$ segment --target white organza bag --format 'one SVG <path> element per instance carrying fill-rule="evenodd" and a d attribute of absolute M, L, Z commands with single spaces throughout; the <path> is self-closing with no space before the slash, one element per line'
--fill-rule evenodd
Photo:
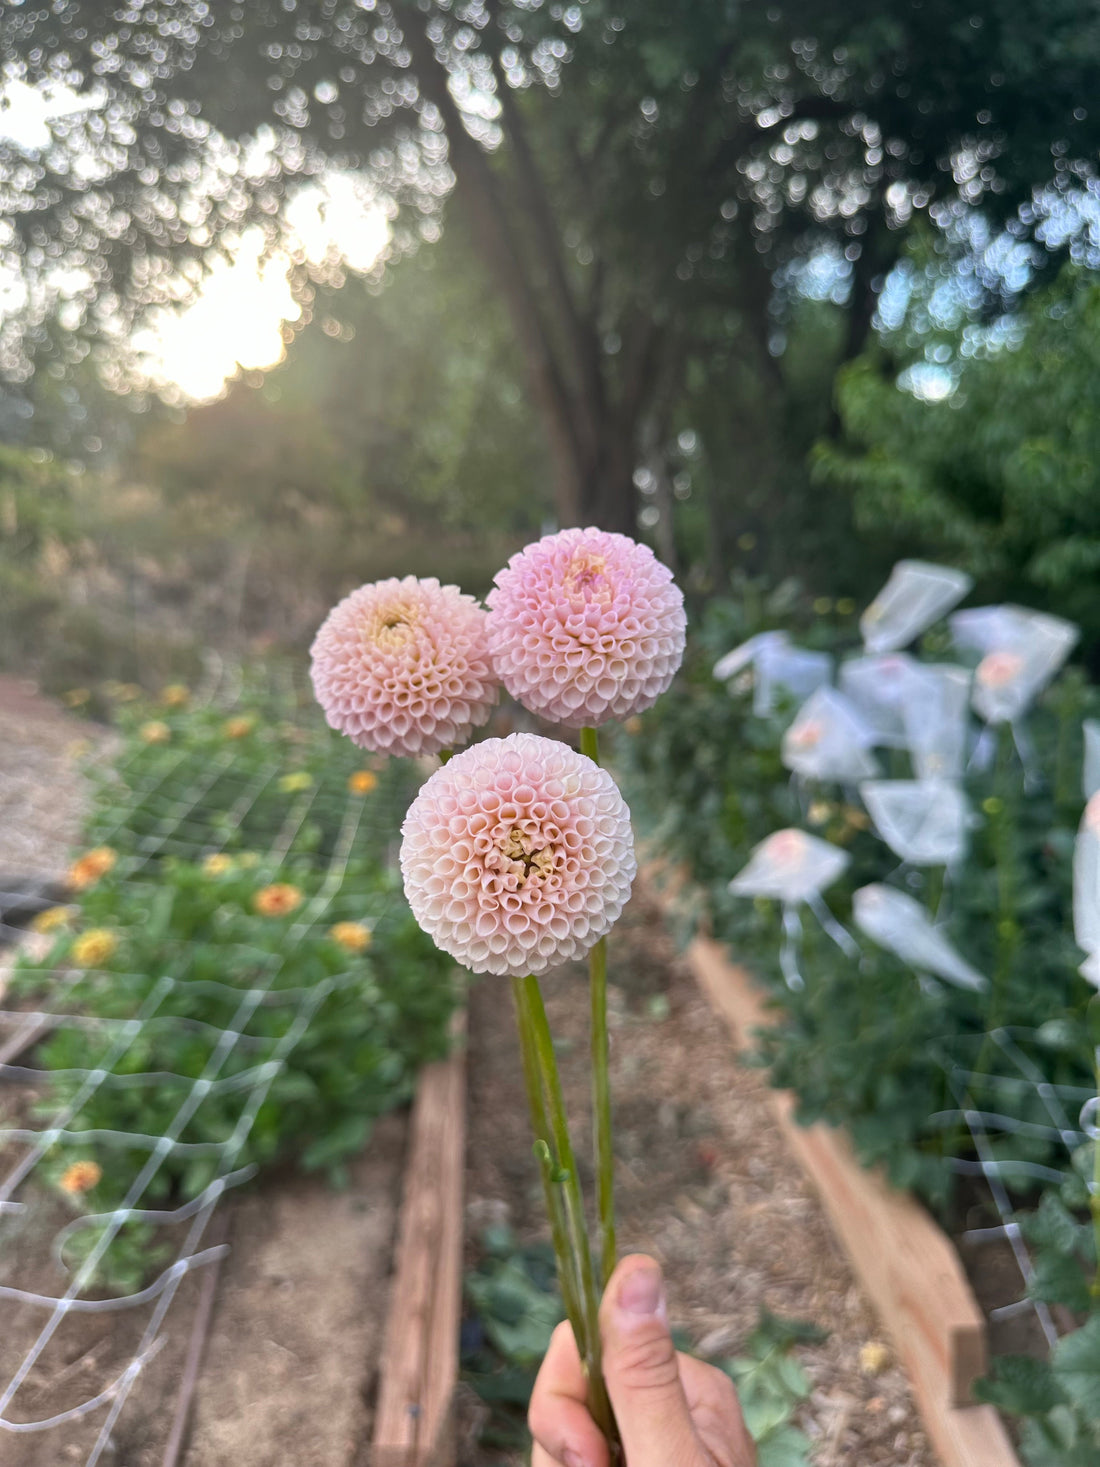
<path fill-rule="evenodd" d="M 848 699 L 831 687 L 821 687 L 816 690 L 802 707 L 784 736 L 781 748 L 782 761 L 786 767 L 805 778 L 854 784 L 878 776 L 879 766 L 869 750 L 874 741 L 874 732 Z"/>
<path fill-rule="evenodd" d="M 903 707 L 906 739 L 915 775 L 921 779 L 943 778 L 954 779 L 961 778 L 965 769 L 970 732 L 970 716 L 971 675 L 966 669 L 950 664 L 919 665 L 918 675 L 912 680 Z"/>
<path fill-rule="evenodd" d="M 1088 955 L 1080 970 L 1089 982 L 1100 988 L 1100 794 L 1093 794 L 1086 806 L 1075 843 L 1073 866 L 1073 912 L 1075 941 Z"/>
<path fill-rule="evenodd" d="M 906 894 L 881 884 L 871 884 L 856 891 L 853 896 L 853 913 L 856 924 L 868 937 L 906 962 L 919 974 L 931 974 L 957 986 L 974 990 L 985 989 L 988 981 L 963 958 L 934 925 L 926 908 Z"/>
<path fill-rule="evenodd" d="M 1079 630 L 1065 619 L 1015 606 L 977 608 L 955 614 L 951 619 L 952 636 L 958 645 L 972 648 L 984 654 L 974 674 L 972 701 L 976 712 L 990 724 L 1011 722 L 1018 718 L 1061 668 L 1078 638 Z"/>
<path fill-rule="evenodd" d="M 860 787 L 860 792 L 878 834 L 897 856 L 915 866 L 954 866 L 965 853 L 971 819 L 969 805 L 961 789 L 950 781 L 937 779 L 865 781 Z"/>
<path fill-rule="evenodd" d="M 758 648 L 755 659 L 754 712 L 759 718 L 772 714 L 779 693 L 783 693 L 800 702 L 820 687 L 830 684 L 833 673 L 833 658 L 827 653 L 804 649 L 790 644 L 769 643 Z"/>
<path fill-rule="evenodd" d="M 742 896 L 763 897 L 779 900 L 783 907 L 783 941 L 780 951 L 780 965 L 788 986 L 797 991 L 805 986 L 798 965 L 802 939 L 802 926 L 798 908 L 805 903 L 810 907 L 829 936 L 852 958 L 858 951 L 851 937 L 829 911 L 820 893 L 843 872 L 849 863 L 848 855 L 828 842 L 795 828 L 787 828 L 774 833 L 754 848 L 746 867 L 728 883 L 731 893 Z"/>
<path fill-rule="evenodd" d="M 736 895 L 765 897 L 792 903 L 802 903 L 819 894 L 840 876 L 849 863 L 849 855 L 832 844 L 796 828 L 787 828 L 774 833 L 754 848 L 746 865 L 729 883 L 729 890 Z"/>
<path fill-rule="evenodd" d="M 902 748 L 907 744 L 904 710 L 919 676 L 920 664 L 907 653 L 892 653 L 854 658 L 842 664 L 838 677 L 839 689 L 873 731 L 875 745 Z"/>
<path fill-rule="evenodd" d="M 754 713 L 764 718 L 774 710 L 777 692 L 783 691 L 798 701 L 804 699 L 818 687 L 830 683 L 833 670 L 833 658 L 828 654 L 795 647 L 786 632 L 777 630 L 758 634 L 727 653 L 714 665 L 713 674 L 717 680 L 731 683 L 748 668 L 753 668 Z"/>
<path fill-rule="evenodd" d="M 753 664 L 760 650 L 771 645 L 784 646 L 789 644 L 789 635 L 785 632 L 780 630 L 758 633 L 722 656 L 713 667 L 712 672 L 716 680 L 724 682 L 732 681 L 738 674 Z"/>
<path fill-rule="evenodd" d="M 951 568 L 914 560 L 905 560 L 896 564 L 885 586 L 864 613 L 860 621 L 860 629 L 867 652 L 876 654 L 893 651 L 906 646 L 966 596 L 973 583 L 969 576 Z"/>

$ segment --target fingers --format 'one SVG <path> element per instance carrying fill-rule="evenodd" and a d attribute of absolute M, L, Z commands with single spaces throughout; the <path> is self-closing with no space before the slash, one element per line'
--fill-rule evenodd
<path fill-rule="evenodd" d="M 715 1461 L 722 1467 L 756 1467 L 757 1460 L 756 1449 L 745 1425 L 735 1387 L 729 1377 L 715 1367 L 690 1356 L 682 1354 L 679 1358 L 681 1379 L 696 1433 Z"/>
<path fill-rule="evenodd" d="M 658 1264 L 643 1255 L 633 1255 L 622 1260 L 608 1284 L 600 1311 L 604 1376 L 622 1436 L 626 1459 L 631 1467 L 698 1467 L 705 1459 L 692 1423 L 680 1376 L 680 1364 L 669 1332 L 663 1280 Z"/>
<path fill-rule="evenodd" d="M 537 1377 L 528 1412 L 528 1424 L 536 1443 L 532 1458 L 533 1467 L 608 1467 L 608 1448 L 603 1436 L 593 1421 L 586 1407 L 586 1384 L 573 1332 L 566 1321 L 556 1328 L 548 1351 Z"/>

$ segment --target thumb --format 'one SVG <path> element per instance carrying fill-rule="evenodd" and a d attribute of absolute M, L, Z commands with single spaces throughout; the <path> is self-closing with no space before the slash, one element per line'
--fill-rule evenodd
<path fill-rule="evenodd" d="M 702 1459 L 681 1383 L 677 1356 L 669 1330 L 663 1277 L 657 1262 L 643 1255 L 632 1255 L 622 1260 L 609 1281 L 600 1310 L 604 1377 L 621 1435 L 628 1467 L 692 1467 Z"/>

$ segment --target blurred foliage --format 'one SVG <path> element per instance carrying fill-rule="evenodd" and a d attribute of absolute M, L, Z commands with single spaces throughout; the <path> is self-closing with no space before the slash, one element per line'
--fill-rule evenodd
<path fill-rule="evenodd" d="M 456 998 L 451 965 L 419 930 L 404 900 L 394 856 L 401 818 L 416 787 L 416 774 L 404 760 L 381 767 L 369 792 L 353 794 L 347 780 L 363 763 L 362 753 L 324 727 L 315 708 L 304 719 L 276 682 L 250 685 L 241 709 L 186 705 L 176 687 L 157 703 L 127 702 L 118 714 L 123 741 L 114 765 L 99 772 L 85 839 L 94 852 L 113 851 L 115 862 L 74 892 L 45 954 L 18 958 L 8 991 L 85 1018 L 82 1026 L 62 1025 L 39 1045 L 35 1062 L 54 1076 L 36 1108 L 44 1123 L 70 1104 L 69 1136 L 46 1153 L 39 1175 L 57 1185 L 73 1161 L 95 1161 L 102 1175 L 81 1205 L 99 1214 L 118 1206 L 151 1156 L 148 1148 L 98 1136 L 82 1144 L 80 1132 L 113 1131 L 179 1140 L 185 1149 L 168 1151 L 147 1183 L 144 1205 L 179 1207 L 231 1168 L 292 1157 L 341 1181 L 345 1160 L 365 1144 L 377 1115 L 410 1099 L 420 1064 L 446 1053 L 448 1023 Z M 128 1223 L 97 1269 L 97 1278 L 135 1287 L 159 1256 L 146 1223 Z M 73 1238 L 69 1261 L 86 1256 L 102 1235 L 93 1219 Z M 286 899 L 286 911 L 264 909 L 263 893 L 272 887 Z M 99 1064 L 109 1072 L 102 1084 L 89 1086 L 85 1075 Z M 137 1017 L 139 1029 L 122 1043 L 118 1023 Z M 350 949 L 339 923 L 357 923 Z"/>
<path fill-rule="evenodd" d="M 1100 288 L 1093 275 L 1074 269 L 1028 301 L 1018 325 L 1020 340 L 959 359 L 959 334 L 948 342 L 958 380 L 943 401 L 926 401 L 896 387 L 892 375 L 884 377 L 874 354 L 847 368 L 841 379 L 840 405 L 846 436 L 845 444 L 819 443 L 814 459 L 820 483 L 843 486 L 852 496 L 856 523 L 863 539 L 883 554 L 919 552 L 963 566 L 976 577 L 983 599 L 1016 599 L 1052 610 L 1080 624 L 1094 653 L 1100 638 L 1100 608 L 1093 590 L 1100 567 Z M 950 382 L 946 366 L 939 381 Z"/>

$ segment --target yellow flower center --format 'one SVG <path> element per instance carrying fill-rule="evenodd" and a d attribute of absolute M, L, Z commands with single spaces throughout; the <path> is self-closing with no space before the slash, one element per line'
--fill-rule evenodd
<path fill-rule="evenodd" d="M 554 870 L 554 857 L 552 849 L 548 846 L 536 849 L 532 840 L 514 827 L 500 850 L 511 864 L 511 872 L 515 875 L 521 887 L 532 874 L 545 878 Z"/>
<path fill-rule="evenodd" d="M 401 600 L 377 610 L 364 627 L 364 638 L 383 650 L 396 651 L 415 638 L 415 634 L 419 619 L 417 609 L 410 601 Z"/>
<path fill-rule="evenodd" d="M 613 598 L 613 589 L 606 575 L 606 557 L 587 551 L 579 551 L 571 560 L 563 581 L 563 588 L 568 599 L 606 604 Z"/>

